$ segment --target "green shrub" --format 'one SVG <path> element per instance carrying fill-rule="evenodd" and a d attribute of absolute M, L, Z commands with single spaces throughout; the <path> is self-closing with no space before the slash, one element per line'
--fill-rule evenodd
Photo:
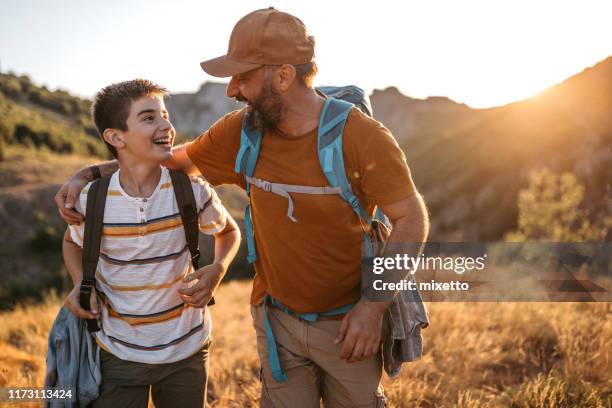
<path fill-rule="evenodd" d="M 506 235 L 506 240 L 516 242 L 529 240 L 559 242 L 594 242 L 603 240 L 612 224 L 612 217 L 599 217 L 592 221 L 586 211 L 581 207 L 584 197 L 584 185 L 579 182 L 574 174 L 569 172 L 558 174 L 554 173 L 547 169 L 530 172 L 528 187 L 520 191 L 518 201 L 518 229 Z"/>

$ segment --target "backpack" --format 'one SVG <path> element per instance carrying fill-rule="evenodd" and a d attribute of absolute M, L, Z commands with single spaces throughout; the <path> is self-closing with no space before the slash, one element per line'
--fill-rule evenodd
<path fill-rule="evenodd" d="M 80 289 L 79 303 L 84 310 L 90 310 L 90 300 L 91 294 L 95 287 L 95 275 L 100 253 L 100 248 L 103 225 L 103 220 L 107 194 L 111 176 L 107 176 L 96 180 L 91 184 L 87 197 L 85 222 L 83 242 L 83 277 Z M 197 216 L 197 207 L 190 179 L 184 172 L 168 169 L 177 202 L 194 270 L 199 269 L 199 263 L 200 255 L 198 239 L 199 230 Z M 100 329 L 96 319 L 86 319 L 87 327 L 90 332 L 94 332 Z M 210 298 L 209 306 L 214 305 L 214 298 Z"/>
<path fill-rule="evenodd" d="M 257 260 L 250 206 L 250 189 L 252 184 L 263 190 L 283 196 L 288 199 L 288 210 L 287 215 L 292 221 L 297 222 L 293 215 L 293 202 L 289 193 L 320 194 L 337 194 L 348 203 L 359 219 L 364 235 L 364 247 L 365 259 L 373 256 L 374 246 L 369 231 L 370 227 L 375 237 L 388 237 L 390 225 L 386 216 L 378 208 L 373 219 L 359 201 L 352 190 L 345 171 L 342 141 L 344 125 L 351 109 L 355 106 L 368 116 L 373 117 L 369 98 L 361 88 L 350 85 L 341 87 L 326 86 L 317 89 L 328 97 L 325 102 L 322 110 L 317 134 L 318 142 L 318 156 L 321 167 L 330 187 L 319 187 L 301 186 L 273 183 L 253 177 L 263 135 L 261 131 L 252 129 L 248 126 L 248 113 L 243 119 L 240 141 L 240 145 L 235 164 L 235 172 L 243 175 L 247 181 L 246 192 L 249 199 L 245 212 L 245 230 L 248 252 L 247 260 L 252 263 Z"/>

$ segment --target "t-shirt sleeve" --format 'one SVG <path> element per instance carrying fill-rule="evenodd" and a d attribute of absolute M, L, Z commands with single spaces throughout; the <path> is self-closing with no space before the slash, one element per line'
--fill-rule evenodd
<path fill-rule="evenodd" d="M 233 184 L 242 185 L 242 176 L 234 171 L 235 161 L 240 145 L 240 135 L 244 110 L 232 112 L 224 116 L 198 137 L 187 145 L 187 154 L 191 160 L 197 167 L 201 173 L 211 185 Z"/>
<path fill-rule="evenodd" d="M 69 225 L 69 229 L 71 238 L 78 246 L 83 247 L 83 240 L 85 223 L 84 221 L 77 225 Z M 75 203 L 75 210 L 84 216 L 85 216 L 85 212 L 87 199 L 87 195 L 91 182 L 81 191 L 77 200 Z"/>
<path fill-rule="evenodd" d="M 415 187 L 403 152 L 389 130 L 379 123 L 369 118 L 361 116 L 360 120 L 368 123 L 362 123 L 358 131 L 367 133 L 367 135 L 361 135 L 361 140 L 366 141 L 359 148 L 359 177 L 360 187 L 364 197 L 367 202 L 374 205 L 380 205 L 391 204 L 406 198 L 415 193 Z"/>
<path fill-rule="evenodd" d="M 225 229 L 227 217 L 227 211 L 222 204 L 215 191 L 209 184 L 201 179 L 195 177 L 191 178 L 198 209 L 198 218 L 199 228 L 202 233 L 209 235 L 217 234 Z"/>

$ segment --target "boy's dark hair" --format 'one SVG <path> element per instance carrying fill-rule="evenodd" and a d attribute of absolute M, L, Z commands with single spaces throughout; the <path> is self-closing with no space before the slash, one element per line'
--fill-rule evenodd
<path fill-rule="evenodd" d="M 145 79 L 136 79 L 119 83 L 115 83 L 105 87 L 96 94 L 92 108 L 92 116 L 99 133 L 113 157 L 117 158 L 117 152 L 116 148 L 105 141 L 102 135 L 107 128 L 118 129 L 124 131 L 128 130 L 127 122 L 132 102 L 143 96 L 152 95 L 157 95 L 163 97 L 168 96 L 168 91 L 163 87 Z"/>

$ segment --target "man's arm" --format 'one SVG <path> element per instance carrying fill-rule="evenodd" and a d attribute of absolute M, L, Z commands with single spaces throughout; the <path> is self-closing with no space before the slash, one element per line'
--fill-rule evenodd
<path fill-rule="evenodd" d="M 234 258 L 238 250 L 241 238 L 239 228 L 234 219 L 228 213 L 225 228 L 220 232 L 215 235 L 215 254 L 213 263 L 202 267 L 184 278 L 185 283 L 198 279 L 197 283 L 191 287 L 179 290 L 181 296 L 186 304 L 193 307 L 203 307 L 207 305 L 224 276 L 230 264 Z"/>
<path fill-rule="evenodd" d="M 362 298 L 343 319 L 338 335 L 335 341 L 336 344 L 342 344 L 340 357 L 350 362 L 356 362 L 375 354 L 378 350 L 381 338 L 383 316 L 391 302 L 372 302 Z M 420 251 L 421 244 L 426 241 L 429 228 L 429 222 L 426 208 L 421 196 L 416 191 L 413 195 L 396 203 L 380 206 L 381 210 L 386 214 L 394 227 L 388 240 L 384 256 L 393 257 L 401 244 L 407 244 L 414 251 Z"/>
<path fill-rule="evenodd" d="M 71 276 L 74 286 L 72 290 L 66 298 L 64 303 L 67 309 L 75 315 L 81 318 L 88 319 L 96 319 L 99 314 L 97 304 L 96 291 L 92 291 L 90 301 L 91 311 L 87 311 L 82 308 L 79 301 L 80 293 L 80 287 L 83 275 L 82 266 L 82 248 L 77 245 L 71 238 L 69 228 L 66 229 L 63 241 L 63 256 L 66 268 Z"/>
<path fill-rule="evenodd" d="M 74 225 L 84 221 L 84 217 L 73 209 L 80 192 L 87 184 L 95 179 L 94 172 L 91 165 L 81 169 L 71 176 L 61 187 L 56 194 L 54 199 L 59 211 L 61 217 L 68 223 Z M 199 171 L 186 153 L 188 143 L 179 146 L 173 148 L 173 155 L 171 159 L 163 163 L 166 167 L 181 170 L 190 175 L 199 175 Z M 119 166 L 117 160 L 100 163 L 96 165 L 99 170 L 102 177 L 110 175 L 116 171 Z"/>

